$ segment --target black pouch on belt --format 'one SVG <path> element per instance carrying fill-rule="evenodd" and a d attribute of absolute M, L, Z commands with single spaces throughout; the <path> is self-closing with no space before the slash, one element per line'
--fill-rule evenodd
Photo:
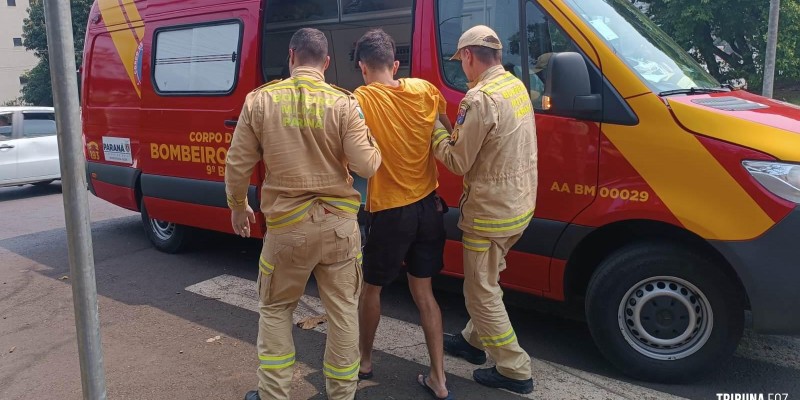
<path fill-rule="evenodd" d="M 449 208 L 446 203 L 438 194 L 434 194 L 434 200 L 436 204 L 437 211 L 438 211 L 442 213 L 447 213 L 449 209 Z"/>

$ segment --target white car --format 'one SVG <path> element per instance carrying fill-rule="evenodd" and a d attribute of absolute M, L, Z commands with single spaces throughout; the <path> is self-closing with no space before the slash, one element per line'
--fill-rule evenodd
<path fill-rule="evenodd" d="M 18 186 L 26 184 L 45 185 L 61 178 L 54 109 L 50 107 L 0 107 L 0 187 L 9 186 Z"/>

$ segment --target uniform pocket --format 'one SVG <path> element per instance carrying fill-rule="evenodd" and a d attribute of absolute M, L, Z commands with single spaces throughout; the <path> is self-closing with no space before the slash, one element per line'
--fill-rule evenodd
<path fill-rule="evenodd" d="M 470 271 L 473 279 L 478 282 L 483 282 L 486 280 L 487 272 L 487 266 L 486 260 L 487 252 L 481 252 L 469 251 L 464 256 L 470 258 L 470 262 L 472 265 L 472 271 Z"/>
<path fill-rule="evenodd" d="M 257 281 L 257 287 L 259 298 L 261 303 L 266 304 L 269 302 L 269 298 L 270 288 L 272 280 L 272 274 L 267 274 L 263 272 L 260 272 Z"/>
<path fill-rule="evenodd" d="M 360 298 L 361 291 L 363 287 L 363 271 L 360 258 L 361 257 L 357 257 L 356 264 L 356 273 L 355 292 L 354 296 L 356 299 Z M 360 252 L 359 255 L 360 256 Z"/>
<path fill-rule="evenodd" d="M 332 264 L 355 258 L 360 248 L 360 232 L 357 221 L 354 220 L 344 219 L 341 224 L 337 225 L 330 231 L 325 233 L 323 253 L 321 259 L 322 264 Z"/>
<path fill-rule="evenodd" d="M 262 255 L 262 262 L 266 262 L 274 268 L 280 267 L 284 265 L 296 265 L 303 264 L 307 250 L 306 237 L 304 232 L 291 231 L 293 232 L 277 234 L 269 234 L 266 240 L 266 248 Z"/>

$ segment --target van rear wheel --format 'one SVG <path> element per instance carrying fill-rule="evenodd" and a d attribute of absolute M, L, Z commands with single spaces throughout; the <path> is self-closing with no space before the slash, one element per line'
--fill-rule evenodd
<path fill-rule="evenodd" d="M 144 230 L 148 238 L 157 249 L 163 252 L 172 254 L 181 252 L 186 249 L 190 242 L 194 232 L 192 228 L 166 221 L 150 218 L 143 200 L 140 203 L 141 216 Z"/>
<path fill-rule="evenodd" d="M 744 317 L 742 295 L 736 291 L 737 285 L 710 260 L 695 252 L 676 246 L 660 244 L 636 244 L 621 249 L 605 259 L 592 277 L 587 294 L 586 315 L 592 335 L 600 351 L 625 374 L 638 379 L 662 382 L 682 382 L 696 380 L 734 352 L 743 332 Z"/>

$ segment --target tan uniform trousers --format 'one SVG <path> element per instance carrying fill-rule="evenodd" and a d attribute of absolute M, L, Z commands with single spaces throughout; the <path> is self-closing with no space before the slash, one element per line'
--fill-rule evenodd
<path fill-rule="evenodd" d="M 464 294 L 466 307 L 471 318 L 462 332 L 463 337 L 474 347 L 485 350 L 496 363 L 498 372 L 505 377 L 521 380 L 531 379 L 532 374 L 530 357 L 519 345 L 502 299 L 503 293 L 499 283 L 499 275 L 506 267 L 505 257 L 512 246 L 518 241 L 522 234 L 504 238 L 485 238 L 470 234 L 464 234 L 462 241 L 464 246 L 463 261 L 465 278 L 464 285 Z"/>
<path fill-rule="evenodd" d="M 295 349 L 292 333 L 293 322 L 292 315 L 312 273 L 316 278 L 322 302 L 328 314 L 327 342 L 322 369 L 326 379 L 326 389 L 329 400 L 351 400 L 355 396 L 360 357 L 358 344 L 359 336 L 357 309 L 363 279 L 360 264 L 360 233 L 356 220 L 343 218 L 329 211 L 317 201 L 302 221 L 280 229 L 271 229 L 266 236 L 259 264 L 260 273 L 258 281 L 260 318 L 257 345 L 260 362 L 259 373 L 259 394 L 262 399 L 289 399 L 295 359 Z"/>

